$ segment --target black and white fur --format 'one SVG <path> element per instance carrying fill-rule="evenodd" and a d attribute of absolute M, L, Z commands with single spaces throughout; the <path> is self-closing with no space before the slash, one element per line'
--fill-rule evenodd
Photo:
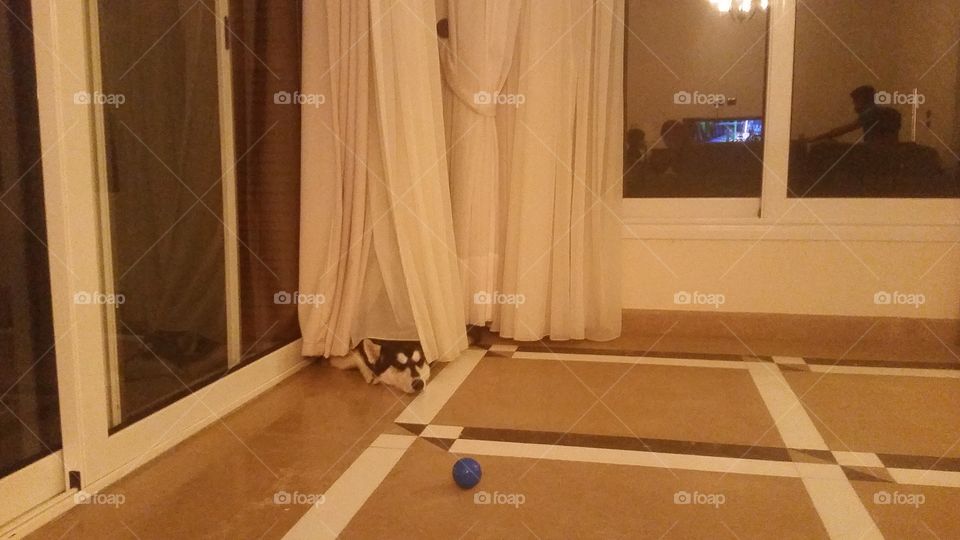
<path fill-rule="evenodd" d="M 417 393 L 423 389 L 430 376 L 430 364 L 426 359 L 418 341 L 395 341 L 364 339 L 360 345 L 344 356 L 330 358 L 331 365 L 339 369 L 358 369 L 368 384 L 377 384 L 381 382 L 407 393 Z"/>

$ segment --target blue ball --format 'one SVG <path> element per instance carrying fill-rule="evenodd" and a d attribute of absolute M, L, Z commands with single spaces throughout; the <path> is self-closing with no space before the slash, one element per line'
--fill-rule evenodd
<path fill-rule="evenodd" d="M 482 475 L 480 464 L 475 460 L 468 457 L 459 459 L 454 465 L 452 471 L 454 479 L 458 486 L 464 489 L 468 489 L 472 488 L 478 484 Z"/>

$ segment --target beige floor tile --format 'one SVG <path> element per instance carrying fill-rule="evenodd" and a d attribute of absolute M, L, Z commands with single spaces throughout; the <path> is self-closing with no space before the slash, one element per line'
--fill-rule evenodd
<path fill-rule="evenodd" d="M 766 446 L 782 446 L 782 442 L 749 374 L 743 370 L 736 370 L 615 364 L 484 358 L 434 420 L 439 424 L 627 436 Z M 601 395 L 603 403 L 596 402 Z"/>
<path fill-rule="evenodd" d="M 78 506 L 29 537 L 38 539 L 169 538 L 281 538 L 310 506 L 274 504 L 274 495 L 281 491 L 306 495 L 323 493 L 370 443 L 386 430 L 410 398 L 400 395 L 401 402 L 382 386 L 368 386 L 355 371 L 344 372 L 325 366 L 314 364 L 272 390 L 194 436 L 108 488 L 105 492 L 125 494 L 126 500 L 119 508 L 90 505 Z"/>
<path fill-rule="evenodd" d="M 591 464 L 486 456 L 479 458 L 484 472 L 480 485 L 469 491 L 460 490 L 450 478 L 450 468 L 457 457 L 420 440 L 412 446 L 343 532 L 343 538 L 712 538 L 826 538 L 826 533 L 801 483 L 797 478 L 775 478 L 599 464 Z M 679 504 L 675 501 L 694 501 L 698 504 Z"/>
<path fill-rule="evenodd" d="M 960 457 L 960 423 L 958 419 L 960 408 L 960 381 L 948 379 L 789 372 L 784 375 L 804 405 L 831 450 L 896 454 Z"/>
<path fill-rule="evenodd" d="M 939 539 L 960 538 L 960 513 L 956 511 L 960 506 L 960 489 L 939 487 L 899 485 L 895 485 L 872 482 L 854 481 L 852 484 L 880 530 L 887 539 Z"/>

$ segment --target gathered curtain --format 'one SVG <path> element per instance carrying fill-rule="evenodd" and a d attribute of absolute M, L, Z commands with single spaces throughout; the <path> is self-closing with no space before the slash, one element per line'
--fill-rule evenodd
<path fill-rule="evenodd" d="M 493 320 L 493 302 L 482 301 L 496 292 L 501 261 L 502 245 L 498 232 L 500 217 L 500 192 L 499 155 L 496 117 L 502 89 L 511 67 L 520 11 L 520 0 L 476 0 L 468 2 L 452 2 L 449 6 L 450 39 L 441 50 L 444 80 L 452 95 L 449 119 L 449 162 L 454 223 L 464 296 L 464 304 L 468 323 L 481 325 Z"/>
<path fill-rule="evenodd" d="M 439 54 L 435 37 L 428 31 L 435 14 L 432 0 L 369 0 L 350 2 L 315 0 L 304 2 L 302 95 L 321 106 L 302 106 L 300 320 L 306 356 L 342 355 L 364 338 L 419 340 L 428 359 L 453 359 L 467 346 L 453 231 L 441 105 Z"/>
<path fill-rule="evenodd" d="M 622 190 L 622 81 L 624 0 L 482 0 L 450 3 L 450 41 L 438 48 L 434 0 L 307 0 L 304 5 L 302 94 L 323 96 L 323 106 L 302 106 L 300 296 L 308 300 L 298 306 L 306 356 L 343 355 L 363 338 L 419 339 L 428 358 L 454 359 L 466 346 L 465 323 L 488 324 L 505 337 L 521 340 L 612 339 L 620 335 L 620 222 L 617 214 Z M 452 101 L 446 123 L 442 95 L 444 86 Z"/>
<path fill-rule="evenodd" d="M 499 289 L 501 293 L 492 328 L 505 337 L 521 340 L 554 339 L 611 340 L 621 332 L 621 222 L 618 215 L 622 192 L 624 0 L 559 0 L 555 2 L 523 1 L 513 69 L 502 91 L 522 97 L 522 105 L 503 104 L 496 120 L 501 133 L 500 163 L 503 185 L 501 231 L 504 247 Z"/>

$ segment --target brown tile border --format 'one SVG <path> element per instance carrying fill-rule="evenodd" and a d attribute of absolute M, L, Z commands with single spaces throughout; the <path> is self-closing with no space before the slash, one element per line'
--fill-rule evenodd
<path fill-rule="evenodd" d="M 809 372 L 810 370 L 809 366 L 803 365 L 779 364 L 778 366 L 781 371 L 805 372 Z"/>
<path fill-rule="evenodd" d="M 807 364 L 829 366 L 862 367 L 881 368 L 898 368 L 921 369 L 946 370 L 960 370 L 960 363 L 944 362 L 927 362 L 895 361 L 862 360 L 850 359 L 842 359 L 838 360 L 825 358 L 803 357 Z"/>
<path fill-rule="evenodd" d="M 414 435 L 419 436 L 427 426 L 426 424 L 422 424 L 406 423 L 396 422 L 396 426 L 397 425 L 405 429 Z"/>
<path fill-rule="evenodd" d="M 799 463 L 830 464 L 836 464 L 837 460 L 831 451 L 827 450 L 807 449 L 788 449 L 788 452 L 791 457 L 791 461 Z"/>
<path fill-rule="evenodd" d="M 896 454 L 877 454 L 884 466 L 890 468 L 896 468 L 922 470 L 932 470 L 956 472 L 960 472 L 960 458 L 956 458 L 925 456 L 919 456 Z"/>
<path fill-rule="evenodd" d="M 882 468 L 844 466 L 840 466 L 848 480 L 855 481 L 863 481 L 887 483 L 896 483 L 894 479 Z"/>

